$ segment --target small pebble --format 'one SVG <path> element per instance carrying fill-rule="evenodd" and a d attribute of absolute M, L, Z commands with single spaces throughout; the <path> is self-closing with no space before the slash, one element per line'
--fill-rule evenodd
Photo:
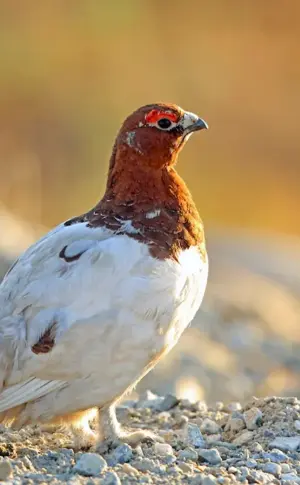
<path fill-rule="evenodd" d="M 256 407 L 252 407 L 243 414 L 247 429 L 250 430 L 254 430 L 258 428 L 258 427 L 262 422 L 262 418 L 263 414 L 262 414 L 261 410 Z"/>
<path fill-rule="evenodd" d="M 212 475 L 211 474 L 207 476 L 205 476 L 202 480 L 202 485 L 216 485 L 218 482 L 216 478 Z"/>
<path fill-rule="evenodd" d="M 188 423 L 185 430 L 185 439 L 187 443 L 188 444 L 193 446 L 197 448 L 200 448 L 205 446 L 205 441 L 199 427 L 196 425 L 192 423 Z"/>
<path fill-rule="evenodd" d="M 161 402 L 159 408 L 162 411 L 168 411 L 174 408 L 179 402 L 179 400 L 173 395 L 169 394 L 164 397 L 164 398 Z"/>
<path fill-rule="evenodd" d="M 213 465 L 217 465 L 221 463 L 222 461 L 222 459 L 218 450 L 214 448 L 207 450 L 206 449 L 202 449 L 198 451 L 199 458 L 203 458 L 203 460 Z"/>
<path fill-rule="evenodd" d="M 180 470 L 176 464 L 172 464 L 174 465 L 168 467 L 167 472 L 169 474 L 173 474 L 178 475 L 180 472 Z"/>
<path fill-rule="evenodd" d="M 195 404 L 192 403 L 189 399 L 185 398 L 186 399 L 181 399 L 180 404 L 181 402 L 181 407 L 184 408 L 189 409 L 187 410 L 192 410 L 192 408 L 195 408 Z"/>
<path fill-rule="evenodd" d="M 262 458 L 265 459 L 273 461 L 271 462 L 280 463 L 285 462 L 288 460 L 288 456 L 280 450 L 278 449 L 274 449 L 270 452 L 263 452 L 262 454 Z"/>
<path fill-rule="evenodd" d="M 107 468 L 107 463 L 103 457 L 98 454 L 94 453 L 83 453 L 80 457 L 73 469 L 75 471 L 81 475 L 88 476 L 94 476 L 98 475 Z"/>
<path fill-rule="evenodd" d="M 174 450 L 173 450 L 172 446 L 166 443 L 155 443 L 154 447 L 154 453 L 157 455 L 161 456 L 172 455 Z"/>
<path fill-rule="evenodd" d="M 155 468 L 155 464 L 153 460 L 148 458 L 144 458 L 140 460 L 133 462 L 133 466 L 140 471 L 145 472 L 147 471 L 154 472 Z"/>
<path fill-rule="evenodd" d="M 5 481 L 6 480 L 12 476 L 13 472 L 12 466 L 10 460 L 6 459 L 2 459 L 0 462 L 0 479 L 1 481 Z"/>
<path fill-rule="evenodd" d="M 175 421 L 178 426 L 183 427 L 187 424 L 189 420 L 187 416 L 180 414 L 175 417 Z"/>
<path fill-rule="evenodd" d="M 199 411 L 201 413 L 206 413 L 207 411 L 207 405 L 205 401 L 197 401 L 194 405 L 194 407 L 195 411 Z"/>
<path fill-rule="evenodd" d="M 300 483 L 300 477 L 293 473 L 289 473 L 285 474 L 283 474 L 281 475 L 281 479 L 282 483 L 284 481 L 289 482 Z"/>
<path fill-rule="evenodd" d="M 294 422 L 294 426 L 297 431 L 300 431 L 300 420 L 295 420 Z"/>
<path fill-rule="evenodd" d="M 235 438 L 235 439 L 231 442 L 237 446 L 242 446 L 247 443 L 251 440 L 253 436 L 253 432 L 251 431 L 244 431 L 244 432 Z"/>
<path fill-rule="evenodd" d="M 197 475 L 191 479 L 190 485 L 201 485 L 203 484 L 203 480 L 204 476 L 203 474 L 199 474 Z"/>
<path fill-rule="evenodd" d="M 158 423 L 161 425 L 167 424 L 170 420 L 171 416 L 169 412 L 161 412 L 158 416 Z"/>
<path fill-rule="evenodd" d="M 276 463 L 270 462 L 268 463 L 267 463 L 263 466 L 263 470 L 264 472 L 272 474 L 276 476 L 280 475 L 282 470 L 280 465 Z"/>
<path fill-rule="evenodd" d="M 194 449 L 189 447 L 190 448 L 185 448 L 184 450 L 180 450 L 178 453 L 178 458 L 184 460 L 188 460 L 197 461 L 198 457 L 198 453 Z"/>
<path fill-rule="evenodd" d="M 221 434 L 211 434 L 213 435 L 208 435 L 206 436 L 206 440 L 208 445 L 214 445 L 214 443 L 219 442 L 220 442 L 222 438 Z"/>
<path fill-rule="evenodd" d="M 258 452 L 263 452 L 263 448 L 261 444 L 257 442 L 254 442 L 252 446 L 252 450 L 255 452 L 260 453 Z"/>
<path fill-rule="evenodd" d="M 240 466 L 239 471 L 240 474 L 244 476 L 250 475 L 249 474 L 249 470 L 247 466 Z"/>
<path fill-rule="evenodd" d="M 238 432 L 245 428 L 246 426 L 244 420 L 240 418 L 235 418 L 231 417 L 227 422 L 225 429 L 226 431 L 229 430 L 233 431 L 234 432 Z"/>
<path fill-rule="evenodd" d="M 219 477 L 218 478 L 218 483 L 224 485 L 231 485 L 232 482 L 231 482 L 230 478 L 225 476 L 226 477 L 223 476 Z"/>
<path fill-rule="evenodd" d="M 132 459 L 133 455 L 133 452 L 131 447 L 127 444 L 120 444 L 107 458 L 107 462 L 110 466 L 114 466 L 119 463 L 122 464 L 128 462 Z"/>
<path fill-rule="evenodd" d="M 278 448 L 279 450 L 286 451 L 295 451 L 299 448 L 300 444 L 300 436 L 297 436 L 293 437 L 278 437 L 273 440 L 269 445 L 270 448 Z"/>
<path fill-rule="evenodd" d="M 189 473 L 193 472 L 193 466 L 185 462 L 178 462 L 177 465 L 182 472 L 185 473 Z"/>
<path fill-rule="evenodd" d="M 139 474 L 138 470 L 128 463 L 124 463 L 122 466 L 122 471 L 127 474 L 132 475 L 137 475 Z"/>
<path fill-rule="evenodd" d="M 111 471 L 106 473 L 103 479 L 100 479 L 99 484 L 100 485 L 121 485 L 121 482 L 118 476 L 115 472 Z"/>
<path fill-rule="evenodd" d="M 140 400 L 136 403 L 136 407 L 139 409 L 143 409 L 147 408 L 157 410 L 163 410 L 161 407 L 162 403 L 164 399 L 163 397 L 155 395 L 155 394 L 148 390 L 140 397 Z"/>
<path fill-rule="evenodd" d="M 22 459 L 22 461 L 24 465 L 27 469 L 31 471 L 35 471 L 35 468 L 34 468 L 32 463 L 28 456 L 25 455 Z"/>
<path fill-rule="evenodd" d="M 212 420 L 208 418 L 205 418 L 202 423 L 200 427 L 201 432 L 203 433 L 210 434 L 216 434 L 218 433 L 220 429 L 217 423 Z"/>

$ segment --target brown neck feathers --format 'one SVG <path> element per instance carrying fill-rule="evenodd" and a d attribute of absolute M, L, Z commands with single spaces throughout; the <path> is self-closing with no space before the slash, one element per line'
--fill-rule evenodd
<path fill-rule="evenodd" d="M 172 258 L 177 260 L 180 251 L 196 245 L 204 259 L 206 256 L 203 227 L 200 217 L 188 189 L 173 167 L 169 166 L 159 167 L 140 163 L 140 154 L 125 149 L 127 153 L 117 150 L 115 145 L 110 163 L 107 187 L 104 196 L 94 209 L 80 217 L 70 220 L 66 224 L 87 221 L 90 228 L 102 226 L 111 230 L 118 234 L 124 234 L 148 245 L 151 254 L 158 259 Z M 126 164 L 119 162 L 126 159 Z"/>

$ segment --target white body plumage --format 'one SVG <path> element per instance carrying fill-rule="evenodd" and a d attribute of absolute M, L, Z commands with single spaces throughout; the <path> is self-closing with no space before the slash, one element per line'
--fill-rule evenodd
<path fill-rule="evenodd" d="M 147 245 L 125 235 L 117 235 L 105 228 L 89 228 L 85 222 L 68 225 L 61 224 L 25 252 L 4 279 L 0 287 L 0 390 L 0 413 L 21 404 L 27 403 L 15 417 L 19 425 L 36 420 L 47 421 L 53 418 L 95 406 L 104 407 L 114 402 L 137 382 L 160 356 L 172 348 L 183 331 L 192 320 L 202 301 L 207 279 L 208 266 L 195 245 L 181 252 L 177 262 L 173 259 L 159 260 L 151 256 Z M 55 324 L 55 345 L 49 353 L 35 354 L 31 348 L 47 330 Z M 67 262 L 58 255 L 65 246 L 65 256 L 71 259 L 80 255 L 76 260 Z"/>

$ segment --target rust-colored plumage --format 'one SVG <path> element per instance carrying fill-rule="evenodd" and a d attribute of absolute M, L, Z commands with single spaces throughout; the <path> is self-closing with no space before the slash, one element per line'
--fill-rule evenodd
<path fill-rule="evenodd" d="M 185 142 L 185 138 L 180 130 L 165 131 L 156 129 L 152 125 L 152 120 L 161 119 L 164 115 L 171 120 L 180 120 L 184 113 L 177 105 L 161 104 L 145 106 L 136 111 L 126 119 L 116 139 L 110 161 L 107 185 L 104 196 L 94 209 L 87 213 L 66 223 L 71 224 L 84 220 L 88 221 L 91 227 L 103 226 L 148 244 L 151 254 L 157 258 L 162 259 L 170 257 L 176 259 L 178 252 L 191 246 L 198 246 L 203 258 L 206 258 L 203 228 L 201 220 L 191 195 L 185 184 L 174 168 L 180 150 Z M 125 224 L 129 220 L 131 224 L 131 231 L 125 228 Z"/>

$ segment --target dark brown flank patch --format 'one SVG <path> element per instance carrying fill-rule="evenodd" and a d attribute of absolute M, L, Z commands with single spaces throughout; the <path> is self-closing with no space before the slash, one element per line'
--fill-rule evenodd
<path fill-rule="evenodd" d="M 72 262 L 78 260 L 80 257 L 85 251 L 79 253 L 73 256 L 69 257 L 66 254 L 66 250 L 68 246 L 67 245 L 63 247 L 59 254 L 59 257 L 63 259 L 67 262 Z"/>
<path fill-rule="evenodd" d="M 161 260 L 169 258 L 177 260 L 180 252 L 193 246 L 197 246 L 204 261 L 206 259 L 206 252 L 203 225 L 191 195 L 185 184 L 173 167 L 176 162 L 178 154 L 184 143 L 179 133 L 162 131 L 154 127 L 144 126 L 145 113 L 158 107 L 174 111 L 179 118 L 182 114 L 176 106 L 159 104 L 146 106 L 135 112 L 124 123 L 116 140 L 111 157 L 106 191 L 102 200 L 89 212 L 66 222 L 66 226 L 86 221 L 90 228 L 105 227 L 119 234 L 125 234 L 130 237 L 148 245 L 151 254 Z M 150 218 L 146 215 L 160 210 L 156 217 Z M 136 232 L 126 229 L 126 220 Z M 133 137 L 128 141 L 128 133 L 134 133 Z"/>
<path fill-rule="evenodd" d="M 55 336 L 56 322 L 54 322 L 39 339 L 38 342 L 31 347 L 32 352 L 36 354 L 42 354 L 47 353 L 51 351 L 55 344 Z"/>

